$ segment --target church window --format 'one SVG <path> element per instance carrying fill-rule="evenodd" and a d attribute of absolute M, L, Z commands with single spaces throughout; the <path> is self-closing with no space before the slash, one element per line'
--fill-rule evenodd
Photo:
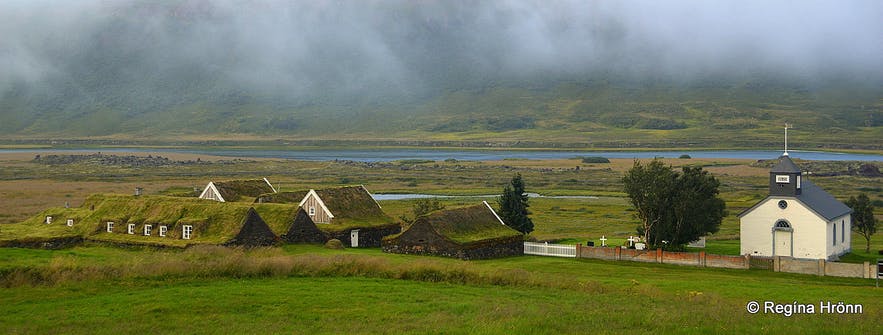
<path fill-rule="evenodd" d="M 836 241 L 837 233 L 836 235 L 837 230 L 836 227 L 837 227 L 836 223 L 834 223 L 833 228 L 833 239 L 832 245 L 835 245 L 836 247 Z"/>
<path fill-rule="evenodd" d="M 777 228 L 791 228 L 790 224 L 786 221 L 784 220 L 780 220 L 776 222 L 774 227 Z"/>
<path fill-rule="evenodd" d="M 781 200 L 778 202 L 778 206 L 782 209 L 783 209 L 787 208 L 788 204 L 787 203 L 785 200 Z"/>
<path fill-rule="evenodd" d="M 841 242 L 845 242 L 845 220 L 842 220 L 841 225 Z"/>

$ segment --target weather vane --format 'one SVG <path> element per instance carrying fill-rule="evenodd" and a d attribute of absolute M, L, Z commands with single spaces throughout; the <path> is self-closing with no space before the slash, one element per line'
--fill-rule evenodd
<path fill-rule="evenodd" d="M 791 124 L 785 123 L 784 130 L 784 151 L 783 156 L 787 156 L 789 155 L 787 149 L 788 151 L 788 144 L 787 139 L 788 129 L 793 127 Z"/>

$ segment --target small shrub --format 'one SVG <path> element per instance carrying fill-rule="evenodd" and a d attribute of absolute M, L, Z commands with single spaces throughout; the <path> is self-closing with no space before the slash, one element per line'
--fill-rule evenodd
<path fill-rule="evenodd" d="M 691 159 L 691 156 L 687 154 L 683 154 L 679 156 L 679 159 Z"/>
<path fill-rule="evenodd" d="M 344 245 L 343 244 L 340 240 L 336 239 L 332 239 L 328 241 L 327 241 L 325 245 L 325 248 L 332 249 L 340 250 L 344 249 Z"/>

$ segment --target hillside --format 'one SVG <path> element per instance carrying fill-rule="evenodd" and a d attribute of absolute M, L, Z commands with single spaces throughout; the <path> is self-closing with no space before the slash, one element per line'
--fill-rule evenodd
<path fill-rule="evenodd" d="M 170 142 L 339 140 L 362 144 L 570 147 L 767 147 L 779 143 L 780 128 L 786 121 L 795 125 L 794 139 L 805 147 L 883 149 L 883 81 L 879 56 L 869 43 L 844 46 L 833 56 L 786 49 L 774 41 L 761 41 L 757 51 L 738 60 L 743 44 L 706 46 L 720 54 L 701 57 L 679 39 L 663 40 L 650 28 L 633 25 L 619 13 L 571 2 L 558 3 L 542 29 L 528 25 L 533 15 L 503 5 L 390 2 L 381 7 L 354 3 L 331 5 L 254 1 L 237 4 L 188 0 L 153 2 L 132 1 L 73 4 L 69 14 L 6 11 L 0 30 L 13 37 L 0 55 L 0 142 L 13 143 L 51 139 L 75 139 Z M 560 16 L 569 10 L 580 13 L 577 17 Z M 696 38 L 717 40 L 716 34 Z M 483 11 L 498 18 L 489 22 Z M 689 24 L 678 29 L 696 31 Z"/>

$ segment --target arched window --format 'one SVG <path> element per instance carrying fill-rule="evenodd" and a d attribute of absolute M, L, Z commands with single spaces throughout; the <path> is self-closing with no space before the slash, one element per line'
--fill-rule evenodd
<path fill-rule="evenodd" d="M 786 221 L 784 220 L 780 220 L 776 222 L 774 228 L 791 228 L 790 224 Z"/>

